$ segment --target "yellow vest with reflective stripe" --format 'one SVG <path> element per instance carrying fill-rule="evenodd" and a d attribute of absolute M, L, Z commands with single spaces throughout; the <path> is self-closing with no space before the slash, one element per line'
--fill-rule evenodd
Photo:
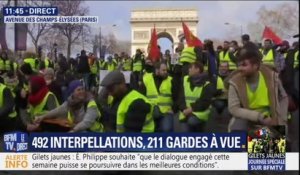
<path fill-rule="evenodd" d="M 294 57 L 294 68 L 300 67 L 299 66 L 299 58 L 298 60 L 299 54 L 299 50 L 295 52 Z"/>
<path fill-rule="evenodd" d="M 273 50 L 271 48 L 266 55 L 263 55 L 262 63 L 263 62 L 265 64 L 267 64 L 273 66 L 275 65 L 274 60 Z"/>
<path fill-rule="evenodd" d="M 54 96 L 55 101 L 56 105 L 57 108 L 59 105 L 58 101 L 56 97 L 53 93 L 49 91 L 44 98 L 41 103 L 36 106 L 34 106 L 30 105 L 29 108 L 30 116 L 32 120 L 33 121 L 36 116 L 39 116 L 47 113 L 48 111 L 47 109 L 43 109 L 45 108 L 48 101 L 48 97 L 51 95 Z"/>
<path fill-rule="evenodd" d="M 270 104 L 268 95 L 268 91 L 265 80 L 261 72 L 259 72 L 259 83 L 258 81 L 257 89 L 253 92 L 250 88 L 248 84 L 246 85 L 249 108 L 256 111 L 261 112 L 263 115 L 270 116 Z"/>
<path fill-rule="evenodd" d="M 33 71 L 37 71 L 36 59 L 32 58 L 25 58 L 24 61 L 24 63 L 28 63 L 29 64 Z"/>
<path fill-rule="evenodd" d="M 221 51 L 219 54 L 219 61 L 222 62 L 228 62 L 229 66 L 230 71 L 231 70 L 235 70 L 237 68 L 235 63 L 231 61 L 229 54 L 229 51 L 226 52 L 226 54 L 224 54 L 224 51 Z"/>
<path fill-rule="evenodd" d="M 217 76 L 217 90 L 224 90 L 224 83 L 221 77 L 219 76 Z"/>
<path fill-rule="evenodd" d="M 203 87 L 204 87 L 209 84 L 208 80 L 204 85 L 200 87 L 195 87 L 192 91 L 190 87 L 189 76 L 185 76 L 184 79 L 184 90 L 185 100 L 187 107 L 191 107 L 191 104 L 195 102 L 196 102 L 196 100 L 200 98 L 202 94 Z M 206 121 L 208 120 L 210 113 L 211 112 L 210 107 L 204 111 L 198 112 L 193 112 L 193 113 L 199 120 Z M 185 118 L 185 117 L 181 112 L 179 118 L 180 120 L 184 120 Z"/>
<path fill-rule="evenodd" d="M 10 71 L 12 67 L 11 68 L 11 63 L 15 72 L 16 68 L 17 70 L 17 64 L 14 62 L 9 61 L 11 60 L 4 60 L 0 59 L 0 71 Z"/>
<path fill-rule="evenodd" d="M 172 90 L 172 85 L 171 80 L 172 82 L 172 77 L 168 76 L 165 80 L 163 80 L 160 86 L 159 91 L 157 90 L 153 76 L 153 73 L 146 73 L 143 77 L 143 81 L 145 85 L 146 89 L 146 96 L 149 100 L 151 102 L 155 105 L 158 105 L 161 112 L 164 113 L 170 112 L 172 109 L 173 102 L 172 97 L 172 93 L 171 88 Z"/>
<path fill-rule="evenodd" d="M 182 62 L 193 63 L 196 61 L 196 54 L 194 50 L 194 47 L 187 47 L 185 48 L 184 48 L 180 56 L 180 58 L 179 62 L 184 63 Z"/>
<path fill-rule="evenodd" d="M 129 59 L 125 59 L 123 65 L 123 69 L 126 71 L 130 71 L 131 69 L 132 60 L 128 58 Z"/>
<path fill-rule="evenodd" d="M 99 122 L 98 122 L 101 117 L 101 114 L 99 110 L 95 101 L 93 100 L 92 100 L 87 104 L 87 108 L 96 108 L 97 110 L 98 116 L 96 120 L 93 124 L 89 129 L 90 131 L 97 132 L 104 132 L 104 128 L 102 124 Z M 68 114 L 68 121 L 71 126 L 74 125 L 74 117 L 69 109 Z"/>
<path fill-rule="evenodd" d="M 125 132 L 124 124 L 127 116 L 129 106 L 130 106 L 135 100 L 140 99 L 144 100 L 145 102 L 151 105 L 151 109 L 149 113 L 146 116 L 146 118 L 142 129 L 141 132 L 145 133 L 154 132 L 155 126 L 153 118 L 153 106 L 149 100 L 144 96 L 138 92 L 134 90 L 133 90 L 127 94 L 122 100 L 119 105 L 117 112 L 117 132 L 122 133 L 120 132 Z"/>
<path fill-rule="evenodd" d="M 0 83 L 0 108 L 4 107 L 3 106 L 3 102 L 4 104 L 5 99 L 3 95 L 5 95 L 3 93 L 5 88 L 7 88 L 4 84 Z M 10 118 L 13 118 L 17 116 L 17 114 L 15 108 L 16 107 L 14 107 L 12 112 L 8 115 Z"/>

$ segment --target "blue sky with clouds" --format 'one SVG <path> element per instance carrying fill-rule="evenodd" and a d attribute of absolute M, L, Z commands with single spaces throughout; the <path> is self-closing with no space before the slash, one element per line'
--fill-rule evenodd
<path fill-rule="evenodd" d="M 90 7 L 90 15 L 94 15 L 99 16 L 99 24 L 92 26 L 96 29 L 93 31 L 98 31 L 99 25 L 103 26 L 102 30 L 104 33 L 112 30 L 119 39 L 124 40 L 130 40 L 131 36 L 131 30 L 129 21 L 130 19 L 130 13 L 132 9 L 157 8 L 190 8 L 197 9 L 199 18 L 198 29 L 197 35 L 202 39 L 209 38 L 215 38 L 226 39 L 226 33 L 231 32 L 227 30 L 235 30 L 236 32 L 240 32 L 240 26 L 242 25 L 244 33 L 247 32 L 246 27 L 249 22 L 255 21 L 257 17 L 256 13 L 259 8 L 264 5 L 268 9 L 272 8 L 284 2 L 282 1 L 87 1 L 84 3 Z M 229 27 L 223 24 L 227 22 L 234 24 L 236 27 Z M 165 40 L 159 42 L 164 45 L 170 41 Z M 116 23 L 117 27 L 112 28 L 111 25 Z"/>

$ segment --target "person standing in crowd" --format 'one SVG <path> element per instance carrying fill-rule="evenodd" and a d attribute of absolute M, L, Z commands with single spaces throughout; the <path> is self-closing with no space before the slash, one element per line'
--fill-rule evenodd
<path fill-rule="evenodd" d="M 37 56 L 33 53 L 31 53 L 29 52 L 25 54 L 24 63 L 25 63 L 29 64 L 32 70 L 32 71 L 37 73 L 38 71 L 38 67 L 39 63 L 38 59 L 34 58 Z"/>
<path fill-rule="evenodd" d="M 89 64 L 91 73 L 89 79 L 89 84 L 90 82 L 89 86 L 92 91 L 95 91 L 96 89 L 97 84 L 98 80 L 98 76 L 100 69 L 99 63 L 96 58 L 94 54 L 90 54 L 89 60 Z"/>
<path fill-rule="evenodd" d="M 216 54 L 219 55 L 219 54 L 223 49 L 224 48 L 220 45 L 218 45 L 216 49 Z"/>
<path fill-rule="evenodd" d="M 202 52 L 200 47 L 187 47 L 183 49 L 182 52 L 180 56 L 180 60 L 179 60 L 182 65 L 182 76 L 188 75 L 189 69 L 190 64 L 191 64 L 197 61 L 203 62 L 201 55 L 202 57 Z"/>
<path fill-rule="evenodd" d="M 37 127 L 41 121 L 48 118 L 63 117 L 67 117 L 68 123 L 72 128 L 69 132 L 80 132 L 85 131 L 100 132 L 104 132 L 104 128 L 101 122 L 100 123 L 101 114 L 94 99 L 92 95 L 85 90 L 82 82 L 78 80 L 73 80 L 70 84 L 68 88 L 68 92 L 69 96 L 67 101 L 60 106 L 44 114 L 37 117 L 35 121 Z"/>
<path fill-rule="evenodd" d="M 54 64 L 51 58 L 51 53 L 48 53 L 46 57 L 44 57 L 44 59 L 40 62 L 39 66 L 39 70 L 43 70 L 49 68 L 54 68 Z"/>
<path fill-rule="evenodd" d="M 100 57 L 99 62 L 100 70 L 105 70 L 105 63 L 106 63 L 104 58 L 102 57 Z"/>
<path fill-rule="evenodd" d="M 166 62 L 159 62 L 161 63 L 156 63 L 155 68 L 155 73 L 148 73 L 144 74 L 143 78 L 143 82 L 141 87 L 141 91 L 157 108 L 158 117 L 155 121 L 156 131 L 161 132 L 173 132 L 173 120 L 174 120 L 173 116 L 175 112 L 178 91 L 177 86 L 174 82 L 172 77 L 168 75 Z"/>
<path fill-rule="evenodd" d="M 171 75 L 172 73 L 173 67 L 171 63 L 171 57 L 170 50 L 167 49 L 165 52 L 164 56 L 163 57 L 163 62 L 165 62 L 167 66 L 168 71 Z"/>
<path fill-rule="evenodd" d="M 149 100 L 143 95 L 135 90 L 130 90 L 127 86 L 125 82 L 125 78 L 123 74 L 119 71 L 113 71 L 108 73 L 101 83 L 101 86 L 105 87 L 108 92 L 113 98 L 111 108 L 116 110 L 115 116 L 111 116 L 112 120 L 116 120 L 114 129 L 118 132 L 154 132 L 155 128 L 155 124 L 153 118 L 153 106 Z"/>
<path fill-rule="evenodd" d="M 122 66 L 122 70 L 127 71 L 131 71 L 132 70 L 132 66 L 131 68 L 132 64 L 132 59 L 128 56 L 129 55 L 124 53 Z"/>
<path fill-rule="evenodd" d="M 221 62 L 227 62 L 229 63 L 229 67 L 230 71 L 232 71 L 236 69 L 236 65 L 234 59 L 234 58 L 230 53 L 229 46 L 230 46 L 228 41 L 224 41 L 223 50 L 219 53 L 218 57 L 219 55 L 218 60 L 218 64 L 219 66 Z"/>
<path fill-rule="evenodd" d="M 44 78 L 39 76 L 32 76 L 29 81 L 29 94 L 28 98 L 29 108 L 27 115 L 20 116 L 24 124 L 29 132 L 35 131 L 37 130 L 39 126 L 34 123 L 35 118 L 38 116 L 42 115 L 55 108 L 59 105 L 56 96 L 51 92 L 49 90 L 46 84 L 46 82 Z"/>
<path fill-rule="evenodd" d="M 247 34 L 243 34 L 241 37 L 241 41 L 243 46 L 244 46 L 248 43 L 250 42 L 250 36 Z"/>
<path fill-rule="evenodd" d="M 59 85 L 55 79 L 55 74 L 53 69 L 51 68 L 47 68 L 46 70 L 45 68 L 44 74 L 44 78 L 46 82 L 48 88 L 50 92 L 51 92 L 56 96 L 59 103 L 60 104 L 62 104 L 63 100 L 63 96 L 61 87 Z"/>
<path fill-rule="evenodd" d="M 234 62 L 234 66 L 232 63 L 230 69 L 231 70 L 236 70 L 237 68 L 237 63 L 236 65 L 237 61 L 236 62 L 237 58 L 237 53 L 238 53 L 240 48 L 239 47 L 238 42 L 234 40 L 233 40 L 230 42 L 229 55 L 232 61 L 233 64 Z"/>
<path fill-rule="evenodd" d="M 86 52 L 87 51 L 83 50 L 82 49 L 81 54 L 79 58 L 78 69 L 77 69 L 78 71 L 82 76 L 84 82 L 84 86 L 86 90 L 89 90 L 90 88 L 89 86 L 90 68 L 88 61 L 88 56 L 87 58 Z"/>
<path fill-rule="evenodd" d="M 12 72 L 16 73 L 18 67 L 17 63 L 13 61 L 13 60 L 9 58 L 7 52 L 1 52 L 0 61 L 0 77 L 2 74 L 3 76 L 5 72 L 6 73 L 10 71 L 14 71 Z"/>
<path fill-rule="evenodd" d="M 217 56 L 215 51 L 214 50 L 213 41 L 209 40 L 205 40 L 204 43 L 204 51 L 205 57 L 203 65 L 204 65 L 204 71 L 208 73 L 211 78 L 215 78 L 216 77 L 218 72 L 217 71 Z"/>
<path fill-rule="evenodd" d="M 273 46 L 272 40 L 268 39 L 267 38 L 264 42 L 264 46 L 263 46 L 264 48 L 262 52 L 263 56 L 262 61 L 263 64 L 269 65 L 274 67 L 276 66 L 275 63 L 276 60 L 275 59 L 277 55 L 276 54 L 275 50 Z"/>
<path fill-rule="evenodd" d="M 204 70 L 203 66 L 200 62 L 195 62 L 190 65 L 189 71 L 189 75 L 184 76 L 183 83 L 178 99 L 178 103 L 180 111 L 179 119 L 184 127 L 184 130 L 191 132 L 204 132 L 206 123 L 208 121 L 211 111 L 211 105 L 213 96 L 215 93 L 215 88 L 213 84 L 209 82 L 209 78 L 208 74 L 203 72 Z"/>
<path fill-rule="evenodd" d="M 105 64 L 105 70 L 108 70 L 109 72 L 113 71 L 117 69 L 117 63 L 113 58 L 112 56 L 108 56 L 107 61 Z"/>
<path fill-rule="evenodd" d="M 132 88 L 137 89 L 139 88 L 139 80 L 141 80 L 142 75 L 142 71 L 143 71 L 145 62 L 144 57 L 140 49 L 138 49 L 137 48 L 136 53 L 133 57 L 132 62 L 132 72 L 133 70 L 132 75 L 131 82 Z"/>
<path fill-rule="evenodd" d="M 0 125 L 0 131 L 1 135 L 6 132 L 9 132 L 15 130 L 16 128 L 17 113 L 15 109 L 15 103 L 13 95 L 10 89 L 6 87 L 6 85 L 1 82 L 0 83 Z"/>
<path fill-rule="evenodd" d="M 288 97 L 281 83 L 277 72 L 268 67 L 261 64 L 261 55 L 257 47 L 252 43 L 247 43 L 240 51 L 238 58 L 238 72 L 234 75 L 232 77 L 229 82 L 228 103 L 228 109 L 232 116 L 228 128 L 229 132 L 240 131 L 247 131 L 257 125 L 269 126 L 280 125 L 286 125 L 287 119 Z"/>

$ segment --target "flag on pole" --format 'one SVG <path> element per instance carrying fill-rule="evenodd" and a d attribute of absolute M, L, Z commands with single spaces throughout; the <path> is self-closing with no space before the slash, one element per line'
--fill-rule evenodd
<path fill-rule="evenodd" d="M 277 43 L 277 45 L 282 43 L 282 39 L 273 32 L 270 27 L 266 26 L 265 27 L 263 33 L 263 34 L 262 38 L 265 39 L 271 39 L 276 45 Z"/>
<path fill-rule="evenodd" d="M 195 36 L 193 34 L 189 29 L 187 25 L 183 22 L 182 21 L 183 30 L 187 45 L 189 46 L 187 47 L 193 47 L 198 46 L 202 47 L 203 45 L 203 44 L 200 39 L 199 39 Z"/>
<path fill-rule="evenodd" d="M 149 59 L 150 59 L 154 62 L 158 61 L 160 57 L 160 53 L 157 42 L 158 38 L 156 32 L 155 25 L 152 31 L 150 42 L 148 46 L 148 55 Z"/>

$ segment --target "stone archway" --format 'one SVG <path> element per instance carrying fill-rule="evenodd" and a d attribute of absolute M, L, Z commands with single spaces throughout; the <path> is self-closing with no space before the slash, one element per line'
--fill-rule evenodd
<path fill-rule="evenodd" d="M 155 25 L 158 37 L 164 37 L 168 38 L 172 41 L 173 45 L 172 47 L 174 51 L 180 41 L 182 34 L 182 21 L 184 21 L 189 27 L 191 31 L 195 34 L 197 34 L 198 14 L 197 10 L 193 9 L 147 9 L 143 10 L 133 10 L 131 13 L 131 21 L 130 19 L 131 27 L 131 55 L 135 54 L 136 49 L 140 49 L 144 50 L 145 54 L 147 54 L 147 48 L 150 40 L 151 34 L 151 30 Z"/>
<path fill-rule="evenodd" d="M 174 49 L 174 41 L 173 36 L 169 33 L 164 31 L 162 32 L 161 32 L 157 34 L 158 38 L 159 39 L 163 38 L 167 38 L 171 43 L 171 47 L 173 51 Z M 163 50 L 162 52 L 164 53 Z"/>

